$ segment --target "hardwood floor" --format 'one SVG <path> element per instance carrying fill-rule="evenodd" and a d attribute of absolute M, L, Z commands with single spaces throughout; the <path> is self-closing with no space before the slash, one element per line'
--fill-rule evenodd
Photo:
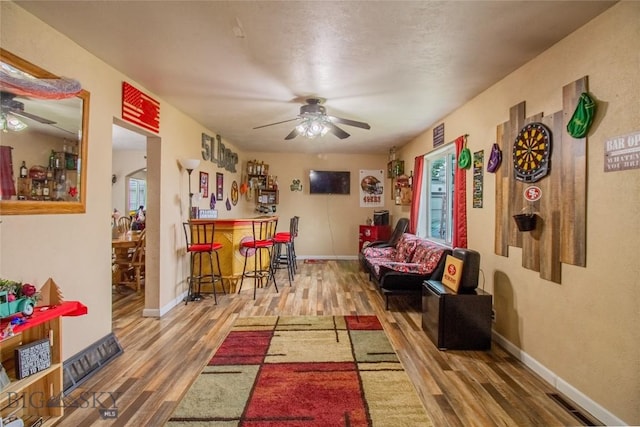
<path fill-rule="evenodd" d="M 141 318 L 142 296 L 114 294 L 113 308 L 114 312 L 113 330 L 124 350 L 122 354 L 64 399 L 85 404 L 66 408 L 65 416 L 58 426 L 162 426 L 170 416 L 178 402 L 221 342 L 237 317 L 272 315 L 322 315 L 377 314 L 436 427 L 445 426 L 537 426 L 598 425 L 597 421 L 582 411 L 588 418 L 580 421 L 551 397 L 556 391 L 494 343 L 490 351 L 482 352 L 460 351 L 439 351 L 421 329 L 420 303 L 409 296 L 392 297 L 389 311 L 385 311 L 382 297 L 355 261 L 330 261 L 323 263 L 305 263 L 299 260 L 299 270 L 292 287 L 288 285 L 284 269 L 278 272 L 279 294 L 273 287 L 258 289 L 257 300 L 252 300 L 253 289 L 246 280 L 241 294 L 219 295 L 217 306 L 211 298 L 176 307 L 161 319 Z M 117 408 L 117 419 L 102 419 L 98 409 Z"/>

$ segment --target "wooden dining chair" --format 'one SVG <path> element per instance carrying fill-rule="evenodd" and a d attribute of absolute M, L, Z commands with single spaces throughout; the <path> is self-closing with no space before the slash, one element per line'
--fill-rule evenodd
<path fill-rule="evenodd" d="M 120 234 L 123 234 L 130 230 L 132 221 L 131 217 L 127 216 L 123 216 L 118 219 L 117 225 L 118 229 L 118 230 Z"/>
<path fill-rule="evenodd" d="M 146 232 L 143 230 L 140 234 L 139 238 L 134 247 L 114 259 L 114 266 L 117 272 L 118 279 L 115 285 L 123 285 L 134 288 L 138 294 L 141 290 L 145 274 Z"/>

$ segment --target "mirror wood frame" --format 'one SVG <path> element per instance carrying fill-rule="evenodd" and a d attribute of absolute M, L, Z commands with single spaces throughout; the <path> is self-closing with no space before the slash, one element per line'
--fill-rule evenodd
<path fill-rule="evenodd" d="M 44 201 L 22 200 L 0 200 L 0 215 L 22 215 L 45 214 L 61 214 L 86 213 L 87 164 L 89 109 L 90 93 L 83 89 L 77 96 L 82 100 L 82 136 L 79 142 L 79 158 L 80 162 L 79 185 L 79 201 Z M 54 79 L 59 77 L 11 53 L 4 49 L 0 48 L 0 61 L 11 65 L 38 78 Z"/>

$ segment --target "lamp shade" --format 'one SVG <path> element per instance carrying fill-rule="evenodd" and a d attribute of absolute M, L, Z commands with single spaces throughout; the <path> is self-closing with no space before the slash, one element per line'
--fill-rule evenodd
<path fill-rule="evenodd" d="M 187 170 L 193 170 L 198 167 L 200 163 L 200 159 L 180 159 L 179 162 L 182 167 Z"/>

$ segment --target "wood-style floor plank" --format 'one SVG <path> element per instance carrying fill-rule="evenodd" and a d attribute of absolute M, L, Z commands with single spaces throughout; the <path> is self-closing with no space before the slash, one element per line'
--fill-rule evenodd
<path fill-rule="evenodd" d="M 227 334 L 236 318 L 251 316 L 284 315 L 378 315 L 435 426 L 498 426 L 581 425 L 580 421 L 549 397 L 555 390 L 494 343 L 490 352 L 439 351 L 422 330 L 420 300 L 418 296 L 392 296 L 387 311 L 383 297 L 360 269 L 357 261 L 332 261 L 309 263 L 299 262 L 295 279 L 290 287 L 284 269 L 277 274 L 279 293 L 272 286 L 257 289 L 257 298 L 253 300 L 253 283 L 246 280 L 241 293 L 218 295 L 218 305 L 211 296 L 187 305 L 180 304 L 160 319 L 142 318 L 143 297 L 133 293 L 113 293 L 113 330 L 125 352 L 73 391 L 66 399 L 77 399 L 102 393 L 116 393 L 117 419 L 101 419 L 99 404 L 68 408 L 58 426 L 162 426 Z"/>

